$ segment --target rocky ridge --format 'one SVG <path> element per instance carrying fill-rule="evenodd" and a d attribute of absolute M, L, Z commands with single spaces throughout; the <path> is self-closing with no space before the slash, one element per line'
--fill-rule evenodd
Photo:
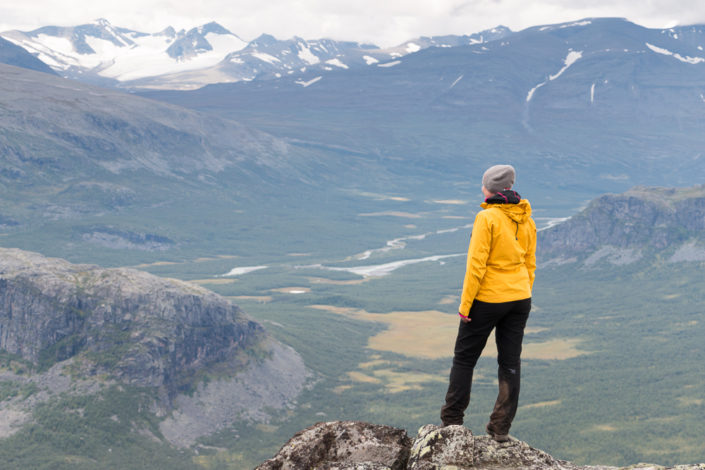
<path fill-rule="evenodd" d="M 616 265 L 630 264 L 656 252 L 669 262 L 705 261 L 705 185 L 687 188 L 635 187 L 622 194 L 608 194 L 595 199 L 583 210 L 563 223 L 541 232 L 539 239 L 540 257 L 546 265 L 574 263 L 591 266 L 603 261 Z"/>
<path fill-rule="evenodd" d="M 556 458 L 521 441 L 515 439 L 502 443 L 496 442 L 487 436 L 474 436 L 470 430 L 462 426 L 456 425 L 445 427 L 426 425 L 420 428 L 417 436 L 413 441 L 404 430 L 392 427 L 352 421 L 341 421 L 316 424 L 294 435 L 281 449 L 277 455 L 258 466 L 255 470 L 299 470 L 315 468 L 321 470 L 475 470 L 516 469 L 539 470 L 618 470 L 617 467 L 599 466 L 580 466 Z M 705 470 L 705 464 L 685 465 L 666 467 L 650 464 L 636 464 L 619 470 Z"/>
<path fill-rule="evenodd" d="M 247 318 L 239 308 L 223 298 L 197 285 L 124 268 L 105 269 L 90 265 L 79 265 L 16 249 L 0 248 L 0 351 L 25 365 L 21 370 L 0 370 L 0 379 L 4 384 L 13 383 L 18 390 L 32 389 L 29 405 L 20 396 L 0 402 L 0 416 L 21 425 L 28 419 L 32 404 L 64 391 L 88 395 L 107 383 L 116 383 L 155 390 L 155 412 L 168 418 L 161 423 L 162 433 L 172 444 L 188 446 L 201 436 L 210 434 L 239 420 L 266 422 L 270 412 L 292 406 L 309 375 L 301 359 L 296 352 L 272 339 L 259 324 Z"/>

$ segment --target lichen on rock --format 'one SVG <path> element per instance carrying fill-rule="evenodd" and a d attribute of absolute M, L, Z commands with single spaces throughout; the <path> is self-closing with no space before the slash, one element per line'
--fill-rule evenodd
<path fill-rule="evenodd" d="M 412 446 L 408 468 L 415 470 L 432 470 L 450 467 L 460 470 L 471 467 L 473 463 L 474 439 L 470 430 L 461 425 L 453 425 L 445 427 L 440 427 L 433 425 L 427 425 L 420 428 L 417 437 Z"/>
<path fill-rule="evenodd" d="M 411 442 L 406 431 L 388 426 L 377 425 L 354 421 L 335 421 L 337 422 L 318 423 L 297 433 L 282 447 L 277 455 L 258 466 L 256 470 L 338 469 L 381 470 L 402 470 L 406 468 Z"/>
<path fill-rule="evenodd" d="M 255 470 L 354 470 L 379 470 L 383 469 L 404 470 L 576 470 L 705 470 L 705 464 L 664 467 L 648 464 L 641 464 L 622 468 L 603 466 L 580 466 L 558 459 L 519 440 L 511 438 L 508 442 L 497 442 L 488 436 L 474 436 L 470 430 L 460 425 L 441 427 L 429 424 L 420 428 L 417 437 L 412 443 L 404 430 L 361 422 L 329 422 L 317 424 L 299 432 L 283 446 L 277 455 L 258 466 Z"/>

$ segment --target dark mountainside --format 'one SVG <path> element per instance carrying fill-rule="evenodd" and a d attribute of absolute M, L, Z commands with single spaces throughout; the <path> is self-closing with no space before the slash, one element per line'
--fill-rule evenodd
<path fill-rule="evenodd" d="M 21 47 L 14 44 L 0 37 L 0 63 L 28 69 L 55 75 L 56 74 L 51 68 Z"/>
<path fill-rule="evenodd" d="M 264 422 L 270 413 L 291 406 L 309 376 L 297 352 L 272 339 L 259 324 L 247 318 L 240 309 L 221 297 L 194 284 L 158 277 L 132 269 L 103 269 L 90 265 L 74 265 L 59 259 L 47 258 L 32 252 L 1 248 L 0 253 L 0 346 L 9 370 L 0 371 L 0 382 L 4 388 L 31 389 L 29 396 L 0 401 L 0 414 L 6 421 L 0 433 L 4 437 L 21 431 L 24 424 L 31 423 L 33 412 L 62 392 L 71 395 L 94 395 L 118 383 L 137 391 L 134 395 L 151 397 L 150 412 L 167 419 L 160 422 L 156 438 L 178 446 L 190 446 L 202 435 L 211 434 L 236 422 Z"/>
<path fill-rule="evenodd" d="M 255 470 L 301 470 L 308 469 L 337 470 L 481 470 L 515 469 L 534 470 L 617 470 L 617 467 L 597 466 L 581 466 L 557 459 L 516 439 L 503 443 L 496 442 L 487 436 L 474 436 L 471 431 L 461 425 L 452 425 L 444 428 L 433 425 L 427 425 L 420 428 L 417 436 L 413 441 L 403 429 L 360 422 L 347 421 L 319 423 L 297 433 L 283 446 L 277 455 L 258 466 Z M 698 470 L 705 469 L 705 464 L 682 465 L 667 467 L 650 464 L 636 464 L 619 470 Z"/>

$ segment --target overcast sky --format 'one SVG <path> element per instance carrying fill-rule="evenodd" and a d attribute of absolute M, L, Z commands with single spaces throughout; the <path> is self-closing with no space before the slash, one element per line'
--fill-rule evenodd
<path fill-rule="evenodd" d="M 698 0 L 450 0 L 140 0 L 3 0 L 0 6 L 0 31 L 11 29 L 30 30 L 47 25 L 71 26 L 86 23 L 103 16 L 114 25 L 145 32 L 157 32 L 170 25 L 178 29 L 189 28 L 215 20 L 245 40 L 251 40 L 263 33 L 268 33 L 285 40 L 295 35 L 306 39 L 327 38 L 375 43 L 380 46 L 392 46 L 421 35 L 470 34 L 502 24 L 516 31 L 530 26 L 568 21 L 589 17 L 607 16 L 624 17 L 643 26 L 658 28 L 689 24 L 705 23 L 705 1 Z"/>

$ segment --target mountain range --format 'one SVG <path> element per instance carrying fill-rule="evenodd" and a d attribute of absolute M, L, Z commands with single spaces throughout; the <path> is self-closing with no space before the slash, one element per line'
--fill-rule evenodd
<path fill-rule="evenodd" d="M 372 45 L 326 39 L 308 40 L 297 37 L 281 41 L 266 33 L 248 43 L 218 24 L 213 22 L 188 30 L 177 31 L 170 26 L 157 33 L 146 33 L 114 26 L 107 19 L 98 19 L 92 23 L 71 27 L 45 26 L 32 31 L 11 30 L 0 33 L 2 37 L 24 48 L 50 66 L 62 76 L 96 84 L 117 86 L 127 88 L 190 89 L 213 83 L 246 81 L 296 76 L 311 70 L 323 73 L 337 69 L 347 69 L 368 66 L 385 66 L 397 58 L 428 47 L 453 47 L 463 44 L 474 44 L 500 38 L 511 32 L 506 28 L 500 27 L 466 36 L 421 37 L 391 48 L 382 48 Z"/>
<path fill-rule="evenodd" d="M 375 157 L 397 173 L 410 177 L 424 174 L 426 184 L 455 183 L 455 175 L 475 175 L 493 161 L 506 161 L 521 169 L 522 186 L 537 195 L 559 190 L 564 195 L 581 193 L 590 198 L 600 192 L 618 192 L 634 185 L 688 186 L 699 183 L 693 175 L 705 173 L 705 157 L 702 152 L 705 61 L 703 26 L 667 30 L 648 29 L 621 19 L 601 18 L 556 25 L 533 27 L 487 43 L 444 48 L 427 48 L 398 59 L 393 67 L 335 71 L 325 75 L 310 70 L 298 78 L 211 85 L 198 90 L 145 92 L 144 96 L 247 122 L 276 136 L 306 145 L 325 145 Z M 551 188 L 541 187 L 538 181 L 551 181 Z"/>

